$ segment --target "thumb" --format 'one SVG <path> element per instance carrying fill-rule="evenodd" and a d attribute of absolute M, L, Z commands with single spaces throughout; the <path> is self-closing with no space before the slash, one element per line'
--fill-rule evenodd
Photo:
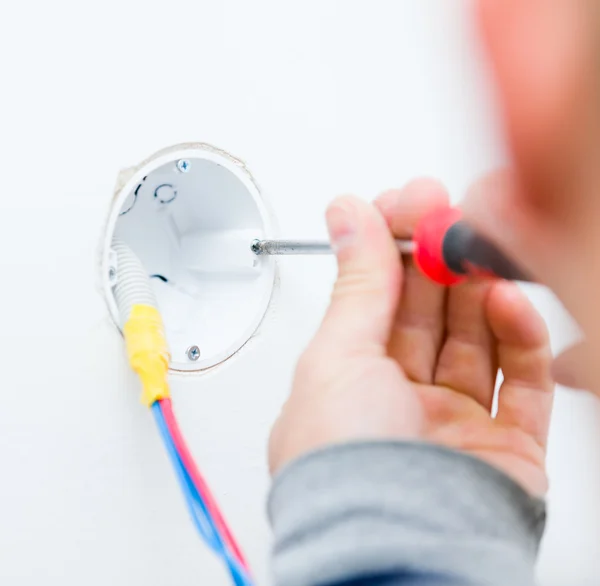
<path fill-rule="evenodd" d="M 326 215 L 332 246 L 336 254 L 338 263 L 338 277 L 334 288 L 330 305 L 315 341 L 320 351 L 330 357 L 363 354 L 381 354 L 385 353 L 392 323 L 400 296 L 401 272 L 400 255 L 384 219 L 375 207 L 355 197 L 347 196 L 335 200 L 330 206 Z"/>
<path fill-rule="evenodd" d="M 581 342 L 561 353 L 555 360 L 552 365 L 552 374 L 556 383 L 567 387 L 581 389 L 591 389 L 593 386 L 593 378 L 588 371 L 590 363 L 589 346 L 585 342 Z"/>

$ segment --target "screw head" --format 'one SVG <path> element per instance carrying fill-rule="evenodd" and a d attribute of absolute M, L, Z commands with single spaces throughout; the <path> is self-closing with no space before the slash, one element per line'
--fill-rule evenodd
<path fill-rule="evenodd" d="M 114 267 L 110 267 L 108 275 L 110 281 L 114 281 L 116 277 L 116 270 Z"/>
<path fill-rule="evenodd" d="M 190 165 L 191 166 L 189 161 L 185 159 L 182 159 L 177 161 L 176 165 L 178 170 L 183 173 L 187 173 L 190 169 Z"/>
<path fill-rule="evenodd" d="M 187 350 L 187 355 L 190 361 L 197 361 L 200 357 L 200 350 L 198 346 L 195 345 L 190 347 Z"/>

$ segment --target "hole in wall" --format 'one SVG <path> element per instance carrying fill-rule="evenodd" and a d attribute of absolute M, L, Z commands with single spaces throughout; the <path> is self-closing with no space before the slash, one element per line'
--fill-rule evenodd
<path fill-rule="evenodd" d="M 103 261 L 104 290 L 115 324 L 119 321 L 112 290 L 116 273 L 110 245 L 114 236 L 127 244 L 139 258 L 148 274 L 162 314 L 171 355 L 171 369 L 181 371 L 204 370 L 222 362 L 239 350 L 255 332 L 267 309 L 272 292 L 275 274 L 274 260 L 269 257 L 258 257 L 249 249 L 253 239 L 270 237 L 269 217 L 259 192 L 250 174 L 235 159 L 215 149 L 198 146 L 163 154 L 144 163 L 115 197 L 104 240 Z"/>

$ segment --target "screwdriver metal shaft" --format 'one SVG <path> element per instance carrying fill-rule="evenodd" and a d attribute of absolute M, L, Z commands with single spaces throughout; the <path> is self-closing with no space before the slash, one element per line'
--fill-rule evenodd
<path fill-rule="evenodd" d="M 251 244 L 251 250 L 257 255 L 321 255 L 333 253 L 330 243 L 326 241 L 308 240 L 254 240 Z M 414 241 L 406 239 L 398 239 L 396 242 L 399 252 L 404 255 L 411 255 L 415 250 L 415 245 Z"/>

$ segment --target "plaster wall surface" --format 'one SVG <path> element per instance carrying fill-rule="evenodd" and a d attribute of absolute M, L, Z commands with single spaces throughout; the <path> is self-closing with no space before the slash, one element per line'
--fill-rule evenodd
<path fill-rule="evenodd" d="M 98 2 L 4 2 L 0 8 L 0 214 L 2 297 L 0 308 L 0 345 L 3 369 L 0 416 L 0 583 L 8 585 L 227 585 L 223 569 L 195 537 L 150 414 L 139 404 L 137 382 L 126 365 L 122 343 L 97 292 L 97 247 L 118 171 L 171 144 L 205 140 L 246 161 L 274 214 L 280 234 L 289 237 L 325 237 L 323 213 L 331 197 L 349 191 L 369 198 L 421 174 L 441 178 L 458 202 L 472 181 L 507 160 L 494 114 L 494 102 L 467 1 L 420 0 L 191 1 L 113 0 Z M 335 274 L 334 261 L 327 258 L 282 259 L 276 301 L 253 344 L 209 376 L 173 379 L 174 402 L 188 440 L 247 553 L 261 584 L 268 584 L 269 533 L 263 506 L 267 490 L 266 445 L 269 429 L 288 392 L 295 361 L 320 322 Z M 540 563 L 540 578 L 544 586 L 593 583 L 600 571 L 600 469 L 597 407 L 589 398 L 559 392 L 550 447 L 550 521 Z M 548 319 L 556 350 L 564 346 L 572 335 L 554 300 L 542 291 L 531 293 Z"/>

